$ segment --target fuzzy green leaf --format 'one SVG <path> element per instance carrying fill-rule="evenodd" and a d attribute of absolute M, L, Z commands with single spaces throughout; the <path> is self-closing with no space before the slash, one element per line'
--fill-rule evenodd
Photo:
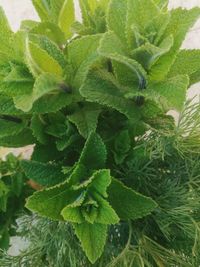
<path fill-rule="evenodd" d="M 27 178 L 32 180 L 40 185 L 45 186 L 53 186 L 62 182 L 67 178 L 62 172 L 61 166 L 49 163 L 42 163 L 34 161 L 22 161 L 21 164 Z"/>
<path fill-rule="evenodd" d="M 130 119 L 135 120 L 139 120 L 140 116 L 139 112 L 134 102 L 134 101 L 126 99 L 123 94 L 120 90 L 117 83 L 115 82 L 111 76 L 99 71 L 90 71 L 86 80 L 80 90 L 81 93 L 83 97 L 85 97 L 87 101 L 98 103 L 117 110 L 125 115 Z"/>
<path fill-rule="evenodd" d="M 9 120 L 9 118 L 3 117 L 5 118 L 0 118 L 0 138 L 4 137 L 18 134 L 24 129 L 26 124 L 22 121 L 20 122 Z"/>
<path fill-rule="evenodd" d="M 23 115 L 23 112 L 15 107 L 14 103 L 13 102 L 12 98 L 8 97 L 9 96 L 0 95 L 0 114 L 3 115 Z"/>
<path fill-rule="evenodd" d="M 9 24 L 5 14 L 1 6 L 0 8 L 0 53 L 4 53 L 2 54 L 5 55 L 9 57 L 12 57 L 12 45 L 11 47 L 13 34 L 12 32 Z M 1 55 L 0 57 L 0 65 L 1 63 Z"/>
<path fill-rule="evenodd" d="M 172 48 L 167 54 L 160 58 L 160 59 L 154 66 L 151 71 L 150 76 L 152 80 L 161 80 L 166 76 L 175 60 L 176 56 L 181 45 L 188 31 L 193 25 L 200 15 L 200 9 L 198 8 L 194 8 L 189 10 L 178 8 L 179 9 L 172 10 L 171 13 L 171 18 L 164 35 L 163 38 L 168 36 L 172 34 L 174 38 L 174 44 Z"/>
<path fill-rule="evenodd" d="M 199 77 L 197 75 L 197 79 L 194 79 L 195 74 L 199 72 L 200 70 L 200 50 L 181 50 L 178 54 L 174 63 L 168 75 L 168 77 L 171 77 L 179 75 L 188 75 L 190 78 L 190 84 L 192 84 L 200 81 L 200 74 Z"/>
<path fill-rule="evenodd" d="M 73 0 L 65 0 L 63 3 L 63 5 L 60 11 L 58 20 L 58 24 L 61 29 L 65 34 L 65 36 L 68 40 L 72 35 L 71 27 L 75 19 L 75 13 L 74 4 Z"/>
<path fill-rule="evenodd" d="M 37 77 L 34 85 L 33 90 L 31 93 L 14 97 L 14 102 L 17 108 L 18 108 L 24 111 L 25 112 L 30 111 L 35 101 L 42 97 L 43 96 L 52 92 L 58 94 L 60 93 L 59 84 L 60 82 L 61 84 L 62 80 L 52 74 L 45 73 Z"/>
<path fill-rule="evenodd" d="M 97 127 L 98 119 L 101 109 L 96 105 L 91 104 L 93 103 L 89 103 L 84 106 L 79 108 L 74 114 L 68 116 L 69 121 L 70 121 L 75 124 L 80 134 L 85 138 L 87 138 L 91 132 L 95 132 Z"/>
<path fill-rule="evenodd" d="M 154 96 L 160 100 L 163 105 L 167 110 L 174 109 L 178 110 L 179 111 L 181 110 L 186 99 L 186 94 L 189 84 L 189 79 L 187 75 L 180 75 L 173 77 L 166 80 L 162 82 L 153 83 L 149 84 L 148 90 L 152 92 L 147 92 L 151 95 Z"/>
<path fill-rule="evenodd" d="M 40 46 L 32 42 L 27 39 L 26 44 L 26 61 L 29 68 L 32 74 L 36 77 L 46 72 L 47 73 L 51 73 L 62 77 L 63 71 L 62 67 L 59 64 L 54 58 L 47 53 L 47 51 L 39 47 Z"/>
<path fill-rule="evenodd" d="M 34 138 L 30 129 L 25 128 L 24 130 L 17 134 L 13 136 L 13 135 L 8 136 L 0 138 L 0 146 L 15 148 L 21 147 L 33 144 L 36 142 L 35 138 Z"/>
<path fill-rule="evenodd" d="M 126 48 L 125 49 L 122 43 L 115 34 L 111 32 L 106 32 L 108 33 L 105 33 L 101 41 L 99 49 L 99 53 L 103 56 L 122 64 L 132 71 L 134 77 L 134 74 L 140 82 L 143 79 L 147 80 L 147 74 L 141 65 L 136 61 L 132 59 L 127 55 Z"/>
<path fill-rule="evenodd" d="M 114 32 L 121 40 L 126 42 L 126 28 L 127 10 L 127 0 L 122 1 L 116 0 L 111 0 L 109 6 L 109 8 L 107 18 L 108 28 L 109 30 Z"/>
<path fill-rule="evenodd" d="M 157 205 L 151 198 L 143 196 L 130 188 L 127 187 L 120 182 L 120 181 L 113 179 L 111 184 L 109 188 L 108 187 L 109 202 L 116 212 L 121 219 L 126 220 L 130 219 L 135 220 L 141 218 L 150 214 L 157 206 Z"/>
<path fill-rule="evenodd" d="M 85 79 L 86 76 L 91 65 L 98 60 L 99 56 L 97 52 L 97 50 L 101 36 L 100 34 L 95 34 L 97 35 L 86 36 L 78 39 L 69 44 L 68 49 L 68 56 L 69 60 L 72 65 L 74 73 L 73 82 L 72 80 L 73 85 L 77 88 L 81 88 L 80 87 Z"/>
<path fill-rule="evenodd" d="M 80 224 L 74 224 L 75 232 L 81 243 L 82 247 L 91 263 L 94 263 L 101 255 L 103 251 L 106 242 L 107 234 L 107 225 L 99 224 L 95 224 L 84 223 Z"/>
<path fill-rule="evenodd" d="M 100 169 L 104 168 L 106 161 L 107 155 L 106 148 L 101 138 L 98 134 L 94 133 L 91 133 L 86 142 L 80 157 L 79 162 L 79 163 L 84 165 L 91 169 L 91 170 Z"/>
<path fill-rule="evenodd" d="M 76 200 L 80 193 L 79 192 L 75 192 L 70 190 L 68 185 L 65 181 L 65 183 L 34 193 L 31 197 L 28 198 L 26 205 L 26 207 L 32 211 L 36 212 L 42 216 L 55 220 L 63 220 L 63 218 L 61 214 L 61 211 L 68 205 L 72 203 Z"/>

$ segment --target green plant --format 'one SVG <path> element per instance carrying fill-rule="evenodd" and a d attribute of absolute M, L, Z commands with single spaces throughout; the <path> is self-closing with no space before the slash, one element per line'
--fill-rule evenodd
<path fill-rule="evenodd" d="M 20 166 L 20 158 L 15 158 L 12 154 L 8 154 L 5 160 L 0 160 L 0 223 L 1 227 L 0 234 L 0 249 L 8 249 L 10 241 L 10 236 L 16 235 L 16 225 L 15 221 L 25 210 L 24 206 L 25 204 L 25 198 L 29 196 L 32 192 L 30 188 L 27 184 L 27 180 Z"/>
<path fill-rule="evenodd" d="M 82 23 L 76 22 L 73 0 L 32 0 L 42 22 L 23 21 L 17 34 L 12 32 L 2 10 L 0 17 L 1 34 L 0 39 L 0 126 L 0 145 L 10 147 L 21 147 L 26 145 L 35 144 L 33 155 L 30 161 L 21 161 L 21 167 L 28 178 L 43 188 L 28 198 L 26 207 L 32 211 L 51 220 L 66 221 L 71 224 L 90 262 L 104 265 L 108 263 L 102 255 L 106 241 L 112 237 L 113 225 L 117 225 L 120 237 L 119 246 L 113 241 L 117 252 L 125 245 L 129 229 L 129 239 L 124 251 L 114 259 L 110 266 L 186 266 L 198 263 L 198 256 L 193 263 L 193 254 L 198 255 L 199 229 L 198 207 L 199 199 L 198 175 L 193 173 L 194 164 L 199 156 L 199 123 L 198 116 L 199 104 L 195 107 L 185 103 L 187 90 L 190 85 L 200 80 L 199 50 L 179 50 L 188 31 L 200 15 L 199 7 L 189 10 L 179 9 L 167 11 L 168 1 L 162 0 L 98 0 L 79 1 L 82 13 Z M 178 126 L 167 112 L 173 109 L 183 113 Z M 181 240 L 187 243 L 185 247 L 181 244 Z M 176 235 L 178 242 L 173 242 Z"/>

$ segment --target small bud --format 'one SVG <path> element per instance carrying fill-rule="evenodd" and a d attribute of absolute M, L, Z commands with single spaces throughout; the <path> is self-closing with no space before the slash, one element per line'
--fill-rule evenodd
<path fill-rule="evenodd" d="M 66 93 L 72 93 L 72 89 L 67 85 L 65 83 L 61 83 L 59 86 L 60 89 Z"/>

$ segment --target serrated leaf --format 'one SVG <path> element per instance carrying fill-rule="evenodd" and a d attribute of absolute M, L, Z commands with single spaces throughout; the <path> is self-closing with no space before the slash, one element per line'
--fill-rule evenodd
<path fill-rule="evenodd" d="M 68 46 L 68 56 L 69 60 L 72 65 L 74 73 L 73 82 L 72 80 L 73 85 L 77 88 L 81 88 L 80 87 L 85 79 L 89 69 L 93 63 L 97 61 L 99 57 L 97 50 L 101 37 L 100 33 L 95 35 L 85 36 L 74 41 Z"/>
<path fill-rule="evenodd" d="M 126 42 L 126 28 L 127 10 L 127 0 L 122 1 L 116 0 L 112 0 L 111 2 L 110 0 L 109 6 L 107 18 L 108 29 L 111 31 L 112 31 L 124 42 Z"/>
<path fill-rule="evenodd" d="M 42 144 L 46 144 L 48 140 L 48 137 L 46 133 L 45 132 L 45 126 L 46 126 L 42 120 L 42 118 L 41 117 L 37 115 L 33 115 L 31 119 L 31 123 L 30 127 L 32 131 L 34 136 L 37 140 L 39 142 Z"/>
<path fill-rule="evenodd" d="M 128 42 L 131 48 L 135 42 L 135 39 L 133 27 L 136 27 L 140 33 L 140 34 L 145 35 L 146 31 L 151 23 L 152 22 L 152 18 L 158 17 L 160 13 L 159 9 L 152 0 L 128 0 L 128 4 L 127 25 L 127 32 Z"/>
<path fill-rule="evenodd" d="M 42 1 L 40 0 L 32 0 L 32 2 L 38 14 L 42 21 L 48 21 L 49 19 L 49 17 L 50 13 L 49 15 L 50 8 L 49 1 L 47 0 Z"/>
<path fill-rule="evenodd" d="M 13 135 L 8 136 L 1 138 L 0 139 L 0 146 L 15 148 L 21 147 L 33 144 L 36 142 L 36 139 L 34 138 L 30 129 L 25 128 L 24 130 L 17 134 L 13 136 Z"/>
<path fill-rule="evenodd" d="M 91 170 L 100 169 L 104 168 L 105 162 L 106 164 L 107 155 L 106 148 L 101 138 L 98 134 L 95 133 L 91 133 L 86 142 L 80 157 L 79 162 L 79 163 L 84 165 L 91 169 Z"/>
<path fill-rule="evenodd" d="M 107 225 L 99 224 L 95 224 L 84 223 L 80 224 L 74 224 L 75 232 L 77 236 L 81 242 L 82 247 L 91 263 L 93 263 L 100 257 L 103 252 L 104 247 L 106 242 L 107 234 Z"/>
<path fill-rule="evenodd" d="M 86 100 L 106 106 L 116 110 L 125 115 L 130 119 L 133 120 L 137 120 L 141 117 L 140 116 L 139 112 L 136 106 L 134 101 L 125 98 L 123 92 L 119 89 L 118 85 L 109 74 L 104 75 L 106 74 L 104 72 L 96 71 L 90 71 L 88 75 L 86 80 L 80 90 L 81 95 L 86 98 Z"/>
<path fill-rule="evenodd" d="M 32 180 L 40 185 L 45 186 L 49 186 L 47 187 L 53 186 L 62 182 L 67 179 L 67 176 L 62 173 L 62 169 L 61 166 L 51 163 L 43 163 L 35 161 L 25 161 L 25 160 L 21 162 L 21 164 L 22 168 L 27 178 Z"/>
<path fill-rule="evenodd" d="M 26 124 L 25 122 L 19 120 L 19 123 L 17 120 L 17 122 L 13 120 L 13 121 L 6 117 L 1 118 L 1 115 L 0 118 L 0 138 L 2 138 L 4 137 L 18 134 L 25 128 Z M 13 119 L 15 119 L 14 117 Z"/>
<path fill-rule="evenodd" d="M 122 220 L 126 220 L 130 219 L 135 220 L 141 218 L 150 214 L 157 206 L 156 202 L 155 202 L 150 198 L 138 193 L 130 188 L 129 188 L 124 185 L 119 181 L 115 179 L 113 179 L 111 184 L 108 189 L 108 193 L 109 197 L 108 198 L 109 202 L 114 209 L 118 215 Z"/>
<path fill-rule="evenodd" d="M 186 99 L 186 94 L 189 84 L 189 79 L 187 75 L 180 75 L 173 77 L 166 80 L 162 82 L 153 83 L 149 84 L 148 91 L 149 94 L 156 97 L 161 98 L 160 100 L 163 101 L 162 103 L 164 107 L 168 110 L 173 109 L 175 109 L 179 111 L 181 110 Z"/>
<path fill-rule="evenodd" d="M 65 36 L 68 40 L 71 36 L 72 38 L 72 34 L 71 27 L 72 25 L 75 20 L 75 11 L 74 4 L 73 0 L 65 0 L 59 14 L 58 20 L 58 24 L 61 29 L 65 34 Z"/>
<path fill-rule="evenodd" d="M 171 11 L 171 18 L 167 27 L 164 34 L 163 38 L 172 34 L 174 38 L 174 44 L 172 48 L 167 54 L 160 58 L 160 60 L 155 64 L 150 73 L 150 76 L 152 80 L 161 80 L 166 76 L 175 60 L 176 56 L 181 45 L 184 40 L 186 35 L 188 31 L 193 25 L 200 15 L 200 10 L 199 8 L 195 8 L 188 10 L 179 8 Z"/>
<path fill-rule="evenodd" d="M 168 75 L 168 77 L 171 77 L 179 75 L 188 75 L 190 78 L 190 84 L 196 83 L 196 82 L 200 81 L 200 74 L 199 77 L 197 75 L 197 79 L 194 79 L 195 73 L 198 73 L 200 70 L 200 50 L 180 50 L 173 65 L 172 66 Z"/>
<path fill-rule="evenodd" d="M 68 116 L 69 121 L 75 124 L 79 132 L 83 137 L 87 139 L 87 138 L 91 132 L 95 132 L 97 127 L 98 119 L 101 109 L 96 105 L 91 104 L 93 103 L 89 103 L 84 106 L 79 108 L 74 114 Z"/>
<path fill-rule="evenodd" d="M 110 32 L 106 32 L 101 40 L 101 41 L 99 49 L 99 53 L 103 56 L 108 58 L 121 64 L 122 64 L 132 71 L 133 75 L 134 77 L 134 74 L 140 83 L 142 79 L 148 80 L 147 79 L 147 74 L 141 65 L 136 61 L 128 56 L 126 49 L 121 42 L 114 33 Z"/>
<path fill-rule="evenodd" d="M 34 102 L 43 96 L 52 92 L 59 94 L 60 92 L 59 83 L 61 83 L 63 81 L 56 76 L 52 74 L 44 73 L 37 77 L 37 78 L 34 85 L 33 90 L 31 93 L 14 97 L 14 102 L 17 108 L 18 108 L 26 112 L 30 111 L 32 109 Z"/>
<path fill-rule="evenodd" d="M 12 57 L 12 48 L 11 43 L 12 45 L 12 40 L 13 34 L 7 19 L 5 14 L 1 6 L 0 8 L 0 51 L 4 54 L 10 57 Z"/>
<path fill-rule="evenodd" d="M 81 192 L 70 190 L 67 182 L 47 189 L 35 193 L 30 197 L 28 199 L 26 205 L 26 207 L 32 211 L 36 212 L 42 216 L 55 220 L 63 220 L 63 218 L 61 214 L 61 211 L 68 205 L 72 203 L 76 200 L 80 193 Z"/>
<path fill-rule="evenodd" d="M 92 175 L 91 179 L 92 183 L 88 186 L 88 190 L 91 191 L 91 194 L 95 192 L 96 192 L 101 195 L 105 198 L 109 197 L 108 196 L 107 191 L 108 186 L 110 185 L 111 181 L 110 171 L 105 169 L 106 170 L 101 170 L 97 171 Z"/>
<path fill-rule="evenodd" d="M 63 216 L 64 220 L 72 223 L 84 223 L 85 220 L 83 216 L 79 207 L 73 207 L 70 206 L 66 207 L 62 210 L 61 215 Z"/>
<path fill-rule="evenodd" d="M 30 31 L 30 33 L 44 35 L 48 37 L 48 38 L 54 42 L 59 45 L 63 45 L 61 44 L 65 43 L 65 36 L 64 34 L 59 27 L 55 24 L 51 22 L 42 22 L 38 24 L 33 26 Z"/>
<path fill-rule="evenodd" d="M 98 205 L 99 205 L 98 209 L 97 218 L 95 220 L 96 223 L 105 224 L 109 225 L 112 224 L 117 224 L 119 222 L 119 218 L 115 211 L 111 206 L 108 201 L 98 195 L 97 194 L 96 198 L 98 201 Z"/>
<path fill-rule="evenodd" d="M 15 106 L 13 102 L 12 98 L 9 97 L 4 95 L 0 95 L 0 114 L 3 115 L 23 115 L 23 112 L 15 107 Z"/>
<path fill-rule="evenodd" d="M 46 50 L 40 48 L 39 46 L 32 42 L 27 39 L 26 42 L 26 58 L 27 64 L 33 76 L 37 77 L 41 74 L 45 73 L 49 73 L 62 77 L 63 73 L 63 69 L 62 68 L 56 60 L 48 54 Z"/>

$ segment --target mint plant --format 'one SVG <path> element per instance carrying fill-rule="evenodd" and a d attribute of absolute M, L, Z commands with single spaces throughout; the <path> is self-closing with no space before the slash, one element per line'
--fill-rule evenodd
<path fill-rule="evenodd" d="M 194 232 L 198 232 L 199 219 L 196 213 L 199 209 L 196 205 L 191 208 L 191 199 L 199 199 L 199 188 L 189 179 L 195 157 L 199 157 L 199 132 L 198 107 L 185 103 L 187 90 L 190 85 L 200 80 L 199 50 L 179 50 L 187 33 L 200 15 L 199 7 L 188 10 L 179 8 L 170 11 L 167 9 L 168 1 L 160 0 L 98 0 L 79 0 L 82 16 L 82 22 L 76 22 L 74 0 L 31 0 L 42 21 L 23 21 L 18 32 L 13 33 L 2 9 L 0 13 L 0 145 L 8 147 L 21 147 L 34 144 L 34 150 L 30 161 L 21 160 L 21 166 L 25 176 L 35 182 L 40 189 L 27 199 L 26 208 L 50 220 L 66 222 L 71 225 L 87 257 L 92 264 L 107 264 L 104 260 L 104 248 L 111 237 L 117 233 L 112 229 L 118 226 L 121 250 L 129 230 L 128 243 L 123 253 L 118 255 L 110 266 L 121 266 L 124 254 L 128 263 L 130 257 L 126 254 L 132 245 L 130 266 L 170 266 L 191 264 L 192 239 L 197 247 L 197 241 Z M 185 235 L 188 243 L 187 249 L 179 245 L 173 246 L 171 241 L 176 229 Z M 166 113 L 172 109 L 181 112 L 182 116 L 177 127 L 173 118 Z M 175 172 L 176 163 L 181 166 L 180 175 Z M 176 216 L 181 208 L 185 208 L 183 216 Z M 191 232 L 185 230 L 186 224 L 191 226 Z M 170 201 L 174 207 L 176 214 L 169 206 Z M 197 150 L 192 146 L 197 141 Z M 178 199 L 179 192 L 182 198 Z"/>
<path fill-rule="evenodd" d="M 24 174 L 20 165 L 20 158 L 17 158 L 11 154 L 8 154 L 5 160 L 0 160 L 0 222 L 1 226 L 0 235 L 0 249 L 9 249 L 10 237 L 16 235 L 16 220 L 20 214 L 27 212 L 24 206 L 25 204 L 25 198 L 29 196 L 33 192 L 27 183 L 28 181 Z"/>

